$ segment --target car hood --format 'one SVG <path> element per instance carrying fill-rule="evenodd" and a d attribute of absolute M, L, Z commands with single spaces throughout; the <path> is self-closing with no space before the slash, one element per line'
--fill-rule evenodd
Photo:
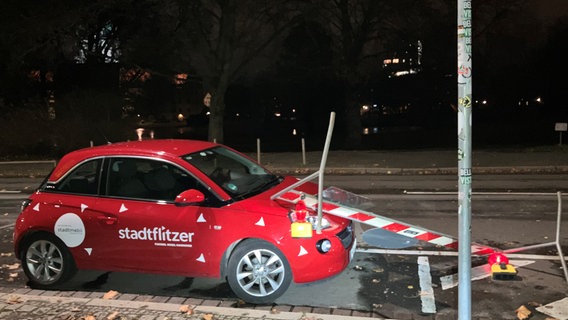
<path fill-rule="evenodd" d="M 281 183 L 270 189 L 252 197 L 232 203 L 231 206 L 233 210 L 240 210 L 257 213 L 287 216 L 290 211 L 295 207 L 289 203 L 275 199 L 271 201 L 271 197 L 278 192 L 298 181 L 299 179 L 292 177 L 285 177 Z M 307 194 L 317 194 L 317 184 L 307 182 L 295 188 L 295 190 L 304 192 Z"/>

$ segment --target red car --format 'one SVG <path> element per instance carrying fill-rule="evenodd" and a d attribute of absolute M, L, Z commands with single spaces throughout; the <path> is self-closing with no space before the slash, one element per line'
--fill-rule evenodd
<path fill-rule="evenodd" d="M 78 269 L 168 274 L 195 277 L 226 278 L 235 295 L 248 302 L 258 304 L 271 303 L 286 291 L 292 280 L 298 283 L 317 281 L 341 273 L 350 262 L 355 245 L 350 220 L 328 215 L 323 215 L 321 232 L 299 237 L 293 234 L 294 206 L 276 199 L 271 201 L 272 195 L 298 181 L 292 177 L 280 177 L 271 173 L 244 155 L 225 146 L 203 141 L 179 140 L 149 140 L 113 144 L 77 150 L 64 156 L 34 194 L 25 201 L 15 226 L 14 241 L 15 251 L 32 286 L 46 288 L 58 285 L 72 277 Z M 308 194 L 317 194 L 317 184 L 305 183 L 295 189 Z M 315 213 L 309 210 L 304 222 L 315 229 Z"/>

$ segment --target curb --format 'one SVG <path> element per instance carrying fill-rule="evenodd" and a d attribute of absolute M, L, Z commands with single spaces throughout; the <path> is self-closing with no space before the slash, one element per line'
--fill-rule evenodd
<path fill-rule="evenodd" d="M 342 166 L 338 166 L 328 165 L 325 170 L 325 174 L 342 175 L 458 175 L 458 165 L 456 161 L 456 166 L 444 164 L 442 166 L 422 167 L 410 167 L 406 168 L 402 166 L 392 167 L 361 163 Z M 501 166 L 473 166 L 472 170 L 473 174 L 563 174 L 568 173 L 568 165 L 560 164 L 562 165 L 523 165 Z M 36 162 L 30 161 L 28 162 L 0 162 L 2 169 L 0 173 L 0 178 L 42 178 L 48 175 L 54 168 L 54 161 L 50 161 Z M 307 166 L 299 164 L 295 165 L 274 162 L 270 162 L 263 165 L 274 173 L 282 175 L 307 175 L 315 172 L 319 170 L 319 166 L 311 165 Z"/>
<path fill-rule="evenodd" d="M 360 168 L 338 167 L 327 167 L 324 174 L 343 175 L 457 175 L 458 171 L 458 167 L 443 167 L 421 168 L 370 168 L 366 167 Z M 568 173 L 568 166 L 517 166 L 513 167 L 472 167 L 473 174 L 561 174 Z M 274 173 L 285 175 L 308 175 L 319 170 L 319 168 L 311 167 L 275 167 L 267 166 L 268 169 Z"/>

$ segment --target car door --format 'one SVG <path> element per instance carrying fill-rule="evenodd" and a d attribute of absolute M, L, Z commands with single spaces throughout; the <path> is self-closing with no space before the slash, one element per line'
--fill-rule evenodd
<path fill-rule="evenodd" d="M 185 190 L 195 188 L 196 180 L 186 171 L 172 163 L 160 160 L 134 157 L 113 157 L 106 160 L 105 167 L 106 177 L 105 195 L 98 200 L 94 209 L 98 225 L 97 238 L 104 239 L 99 249 L 104 252 L 110 269 L 180 274 L 193 274 L 195 268 L 201 268 L 203 263 L 199 261 L 202 251 L 203 245 L 210 236 L 211 228 L 207 223 L 203 223 L 203 216 L 210 215 L 211 209 L 197 205 L 179 206 L 174 203 L 176 195 Z"/>
<path fill-rule="evenodd" d="M 59 181 L 55 183 L 47 183 L 45 190 L 46 197 L 39 203 L 34 206 L 34 210 L 40 212 L 50 212 L 54 220 L 53 233 L 67 245 L 73 254 L 76 264 L 81 268 L 85 267 L 98 268 L 99 261 L 104 261 L 107 257 L 105 252 L 100 252 L 99 259 L 94 261 L 91 257 L 92 243 L 100 243 L 100 239 L 96 239 L 96 224 L 91 220 L 94 216 L 92 208 L 96 207 L 99 195 L 100 177 L 103 159 L 99 158 L 88 160 L 78 165 Z"/>

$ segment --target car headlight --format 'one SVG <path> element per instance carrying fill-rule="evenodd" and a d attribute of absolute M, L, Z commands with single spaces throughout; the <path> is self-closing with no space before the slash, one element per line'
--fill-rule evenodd
<path fill-rule="evenodd" d="M 311 216 L 311 215 L 306 217 L 306 220 L 312 224 L 314 231 L 317 227 L 317 216 Z M 326 218 L 322 217 L 321 222 L 321 228 L 323 229 L 328 228 L 331 226 L 329 222 Z"/>

